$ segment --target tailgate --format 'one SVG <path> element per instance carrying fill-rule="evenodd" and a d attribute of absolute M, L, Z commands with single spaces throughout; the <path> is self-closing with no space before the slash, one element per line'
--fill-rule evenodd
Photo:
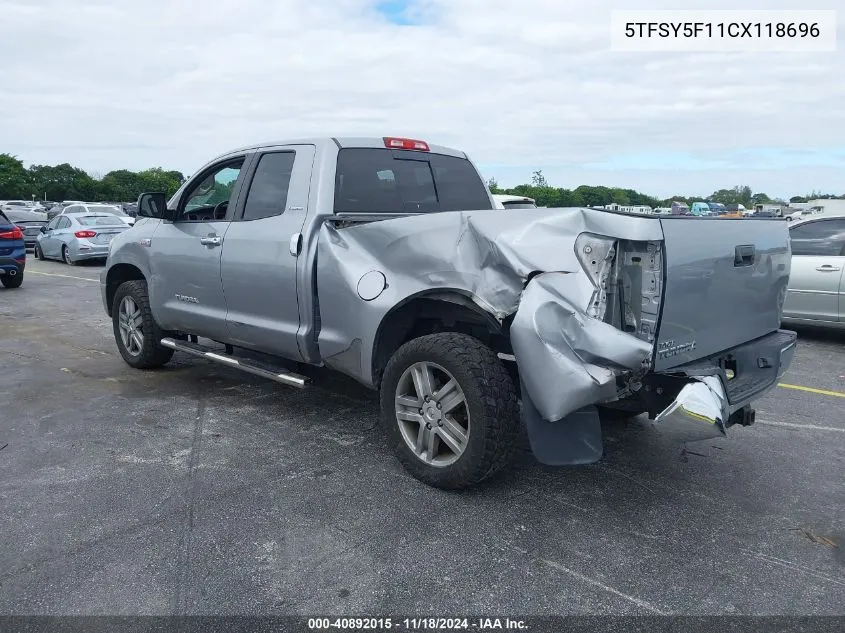
<path fill-rule="evenodd" d="M 656 344 L 654 370 L 665 370 L 724 351 L 770 333 L 778 329 L 790 271 L 791 254 L 786 221 L 766 219 L 674 218 L 661 219 L 665 242 L 666 264 L 666 282 L 662 305 L 662 313 Z"/>

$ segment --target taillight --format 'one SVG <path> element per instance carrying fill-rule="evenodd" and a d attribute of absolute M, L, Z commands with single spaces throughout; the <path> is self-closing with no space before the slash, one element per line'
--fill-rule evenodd
<path fill-rule="evenodd" d="M 576 238 L 575 253 L 583 269 L 595 289 L 587 310 L 589 316 L 600 319 L 604 319 L 607 307 L 608 292 L 612 292 L 609 283 L 614 264 L 616 240 L 609 237 L 587 233 L 582 233 Z"/>
<path fill-rule="evenodd" d="M 0 239 L 18 240 L 24 237 L 23 233 L 19 227 L 15 227 L 14 229 L 10 231 L 0 232 Z"/>
<path fill-rule="evenodd" d="M 612 324 L 619 329 L 651 343 L 655 340 L 663 289 L 663 265 L 662 248 L 660 242 L 650 242 L 619 240 L 611 237 L 582 232 L 576 239 L 576 255 L 584 271 L 594 288 L 587 310 L 588 315 Z"/>
<path fill-rule="evenodd" d="M 77 231 L 74 235 L 78 238 L 91 238 L 96 236 L 97 234 L 96 232 L 88 230 L 82 230 L 81 231 Z"/>
<path fill-rule="evenodd" d="M 393 149 L 398 149 L 422 151 L 430 151 L 430 147 L 426 142 L 412 139 L 392 137 L 385 137 L 384 139 L 385 147 Z"/>

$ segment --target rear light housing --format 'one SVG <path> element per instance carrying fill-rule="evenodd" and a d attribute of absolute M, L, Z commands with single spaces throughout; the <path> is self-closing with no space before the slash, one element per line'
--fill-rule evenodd
<path fill-rule="evenodd" d="M 86 230 L 81 230 L 74 233 L 75 237 L 80 238 L 91 238 L 96 236 L 98 234 L 94 231 Z"/>
<path fill-rule="evenodd" d="M 601 235 L 581 233 L 576 240 L 575 252 L 583 271 L 594 289 L 587 310 L 588 316 L 610 323 L 618 329 L 650 342 L 655 341 L 663 289 L 663 255 L 661 243 L 623 240 Z"/>
<path fill-rule="evenodd" d="M 430 149 L 429 144 L 423 141 L 405 138 L 393 137 L 384 137 L 385 147 L 392 149 L 420 151 L 428 152 Z"/>
<path fill-rule="evenodd" d="M 16 240 L 23 239 L 24 235 L 22 231 L 19 227 L 16 227 L 10 231 L 0 232 L 0 239 Z"/>

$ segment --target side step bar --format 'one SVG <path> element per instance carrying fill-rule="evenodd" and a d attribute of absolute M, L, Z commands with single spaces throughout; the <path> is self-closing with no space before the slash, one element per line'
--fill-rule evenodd
<path fill-rule="evenodd" d="M 278 370 L 274 368 L 266 368 L 250 361 L 241 360 L 227 354 L 210 351 L 195 343 L 180 341 L 170 338 L 164 338 L 159 342 L 163 346 L 202 358 L 280 383 L 299 388 L 304 388 L 310 380 L 306 377 L 292 372 Z"/>

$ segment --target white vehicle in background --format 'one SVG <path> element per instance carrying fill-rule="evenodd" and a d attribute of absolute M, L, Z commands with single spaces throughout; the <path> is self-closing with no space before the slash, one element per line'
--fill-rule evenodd
<path fill-rule="evenodd" d="M 654 215 L 655 214 L 660 215 L 671 215 L 672 211 L 671 207 L 658 207 L 653 210 Z"/>
<path fill-rule="evenodd" d="M 537 208 L 536 201 L 529 197 L 515 195 L 497 194 L 493 194 L 493 198 L 497 208 L 502 209 L 514 209 Z"/>
<path fill-rule="evenodd" d="M 23 200 L 9 200 L 4 202 L 0 207 L 0 211 L 8 212 L 11 211 L 27 211 L 31 210 L 32 202 Z"/>
<path fill-rule="evenodd" d="M 134 226 L 135 218 L 127 214 L 120 208 L 110 205 L 91 203 L 77 203 L 70 204 L 61 210 L 57 215 L 64 215 L 74 213 L 87 213 L 106 214 L 118 216 L 120 220 L 129 226 Z"/>

